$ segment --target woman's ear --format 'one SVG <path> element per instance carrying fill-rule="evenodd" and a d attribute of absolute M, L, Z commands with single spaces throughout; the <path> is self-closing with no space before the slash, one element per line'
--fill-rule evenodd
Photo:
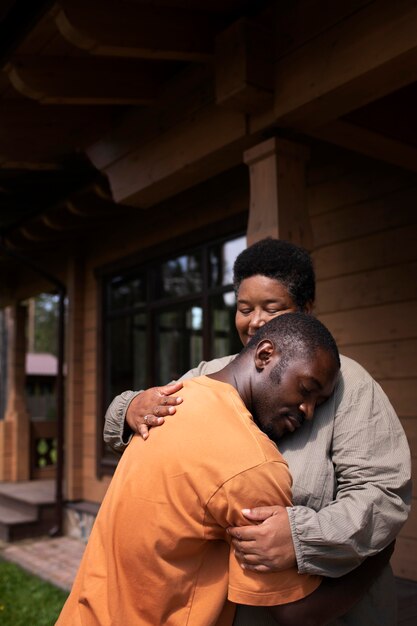
<path fill-rule="evenodd" d="M 262 339 L 257 346 L 255 352 L 255 365 L 258 370 L 262 370 L 270 361 L 273 354 L 275 354 L 275 347 L 272 341 L 268 339 Z"/>
<path fill-rule="evenodd" d="M 307 314 L 311 314 L 313 313 L 314 305 L 314 301 L 310 300 L 308 301 L 307 301 L 302 311 Z"/>

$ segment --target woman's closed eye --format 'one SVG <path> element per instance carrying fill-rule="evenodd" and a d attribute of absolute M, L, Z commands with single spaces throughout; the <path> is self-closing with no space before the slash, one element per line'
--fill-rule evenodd
<path fill-rule="evenodd" d="M 253 309 L 245 308 L 238 308 L 238 312 L 243 315 L 248 315 L 252 313 L 253 311 Z"/>

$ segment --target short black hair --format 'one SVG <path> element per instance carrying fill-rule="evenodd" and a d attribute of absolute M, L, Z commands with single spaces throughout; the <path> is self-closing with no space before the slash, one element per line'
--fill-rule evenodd
<path fill-rule="evenodd" d="M 294 358 L 311 356 L 319 349 L 323 349 L 331 354 L 340 369 L 340 357 L 336 342 L 329 330 L 318 320 L 312 315 L 301 312 L 291 312 L 277 316 L 258 329 L 242 352 L 253 349 L 264 339 L 270 339 L 281 356 L 282 366 Z"/>
<path fill-rule="evenodd" d="M 314 302 L 315 296 L 315 275 L 312 260 L 308 251 L 301 247 L 284 240 L 269 238 L 265 238 L 252 245 L 240 253 L 235 260 L 233 272 L 233 280 L 236 293 L 242 281 L 247 278 L 257 275 L 265 276 L 276 280 L 284 285 L 296 306 L 303 310 L 309 302 Z"/>

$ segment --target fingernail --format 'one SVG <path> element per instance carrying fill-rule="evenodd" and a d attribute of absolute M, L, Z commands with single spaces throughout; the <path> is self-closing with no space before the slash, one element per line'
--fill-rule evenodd
<path fill-rule="evenodd" d="M 175 408 L 173 407 L 171 407 L 169 409 L 168 408 L 169 414 L 173 414 L 175 412 Z"/>
<path fill-rule="evenodd" d="M 244 514 L 245 515 L 250 514 L 251 510 L 249 509 L 243 509 L 241 510 L 242 514 Z"/>
<path fill-rule="evenodd" d="M 183 399 L 181 397 L 177 397 L 176 402 L 178 404 L 182 403 Z"/>

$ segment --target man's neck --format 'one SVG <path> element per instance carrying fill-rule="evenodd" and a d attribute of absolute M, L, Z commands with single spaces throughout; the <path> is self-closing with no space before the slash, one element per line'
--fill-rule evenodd
<path fill-rule="evenodd" d="M 245 366 L 244 360 L 242 357 L 233 361 L 219 371 L 208 375 L 208 377 L 221 382 L 229 384 L 235 388 L 248 410 L 251 410 L 251 398 L 250 369 Z"/>

